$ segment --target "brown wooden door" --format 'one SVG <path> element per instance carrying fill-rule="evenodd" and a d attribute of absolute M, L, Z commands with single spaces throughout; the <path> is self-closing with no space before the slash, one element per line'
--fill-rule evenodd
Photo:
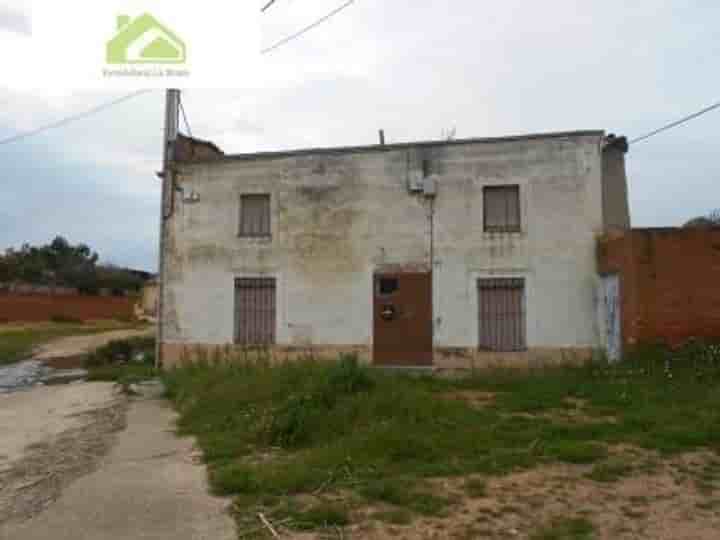
<path fill-rule="evenodd" d="M 420 366 L 433 365 L 432 326 L 432 281 L 430 273 L 398 273 L 396 274 L 379 274 L 375 276 L 373 285 L 374 307 L 373 363 L 377 365 L 398 366 Z"/>

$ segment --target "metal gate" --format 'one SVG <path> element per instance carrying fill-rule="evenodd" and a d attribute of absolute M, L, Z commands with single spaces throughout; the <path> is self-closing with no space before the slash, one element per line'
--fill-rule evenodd
<path fill-rule="evenodd" d="M 608 360 L 615 361 L 619 360 L 622 352 L 621 341 L 621 320 L 620 297 L 620 287 L 619 276 L 616 274 L 601 276 L 601 296 L 603 304 L 605 317 L 606 337 L 605 343 Z"/>
<path fill-rule="evenodd" d="M 492 278 L 492 279 L 478 279 L 479 335 L 479 349 L 484 350 L 504 352 L 522 351 L 526 349 L 526 325 L 524 299 L 525 282 L 523 278 Z"/>
<path fill-rule="evenodd" d="M 416 366 L 433 365 L 432 312 L 432 278 L 430 273 L 397 273 L 395 274 L 377 274 L 374 279 L 374 308 L 373 363 L 379 365 Z"/>
<path fill-rule="evenodd" d="M 235 343 L 243 345 L 269 345 L 275 343 L 276 312 L 276 287 L 274 278 L 241 278 L 235 280 Z"/>

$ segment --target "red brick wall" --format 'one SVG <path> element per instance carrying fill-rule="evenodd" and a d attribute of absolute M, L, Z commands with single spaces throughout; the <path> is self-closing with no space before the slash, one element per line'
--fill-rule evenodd
<path fill-rule="evenodd" d="M 134 312 L 133 307 L 137 300 L 131 297 L 69 296 L 28 295 L 0 294 L 0 322 L 31 321 L 46 321 L 59 316 L 73 319 L 88 320 L 126 318 L 132 317 Z"/>
<path fill-rule="evenodd" d="M 678 345 L 692 337 L 720 339 L 720 229 L 634 229 L 619 236 L 601 239 L 598 248 L 600 273 L 619 273 L 622 302 L 622 324 L 623 340 L 626 345 L 664 342 L 670 345 Z"/>

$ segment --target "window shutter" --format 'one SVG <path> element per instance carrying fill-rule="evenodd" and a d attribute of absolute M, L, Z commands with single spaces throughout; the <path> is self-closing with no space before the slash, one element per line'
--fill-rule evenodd
<path fill-rule="evenodd" d="M 484 230 L 488 232 L 518 232 L 521 230 L 520 215 L 519 186 L 515 185 L 508 185 L 504 186 L 486 186 L 483 191 Z"/>
<path fill-rule="evenodd" d="M 526 349 L 524 295 L 524 278 L 495 278 L 478 280 L 478 291 L 479 349 L 501 352 L 521 351 Z"/>
<path fill-rule="evenodd" d="M 235 286 L 236 324 L 236 343 L 243 345 L 269 345 L 275 343 L 276 310 L 276 287 L 274 278 L 242 278 L 236 280 Z"/>
<path fill-rule="evenodd" d="M 240 235 L 250 237 L 271 236 L 270 203 L 270 195 L 264 194 L 254 194 L 252 195 L 241 195 L 240 223 Z"/>

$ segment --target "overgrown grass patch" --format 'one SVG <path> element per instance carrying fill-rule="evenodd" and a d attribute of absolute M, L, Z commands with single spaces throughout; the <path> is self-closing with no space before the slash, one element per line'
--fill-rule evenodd
<path fill-rule="evenodd" d="M 359 366 L 353 358 L 344 358 L 333 364 L 306 362 L 276 366 L 240 364 L 189 366 L 164 375 L 168 393 L 180 412 L 179 432 L 196 436 L 209 466 L 212 489 L 217 493 L 259 501 L 267 497 L 282 500 L 342 493 L 352 497 L 356 504 L 374 506 L 411 515 L 442 516 L 455 506 L 452 496 L 434 488 L 433 478 L 472 475 L 499 475 L 557 461 L 594 466 L 589 477 L 603 481 L 626 471 L 609 457 L 609 448 L 622 442 L 667 454 L 720 446 L 720 373 L 709 364 L 699 376 L 696 366 L 674 365 L 671 378 L 656 358 L 612 366 L 565 367 L 525 372 L 494 371 L 454 380 L 376 371 Z M 462 395 L 468 391 L 492 393 L 496 398 L 480 406 L 447 395 Z M 592 421 L 562 421 L 562 413 L 570 404 Z M 480 485 L 466 489 L 469 495 L 481 493 Z"/>
<path fill-rule="evenodd" d="M 538 531 L 530 536 L 530 540 L 591 540 L 594 536 L 594 527 L 590 521 L 584 518 L 559 518 L 545 525 Z"/>
<path fill-rule="evenodd" d="M 620 457 L 612 458 L 604 462 L 596 464 L 586 476 L 592 480 L 599 482 L 608 483 L 617 481 L 631 474 L 633 470 L 633 466 L 624 459 Z"/>

